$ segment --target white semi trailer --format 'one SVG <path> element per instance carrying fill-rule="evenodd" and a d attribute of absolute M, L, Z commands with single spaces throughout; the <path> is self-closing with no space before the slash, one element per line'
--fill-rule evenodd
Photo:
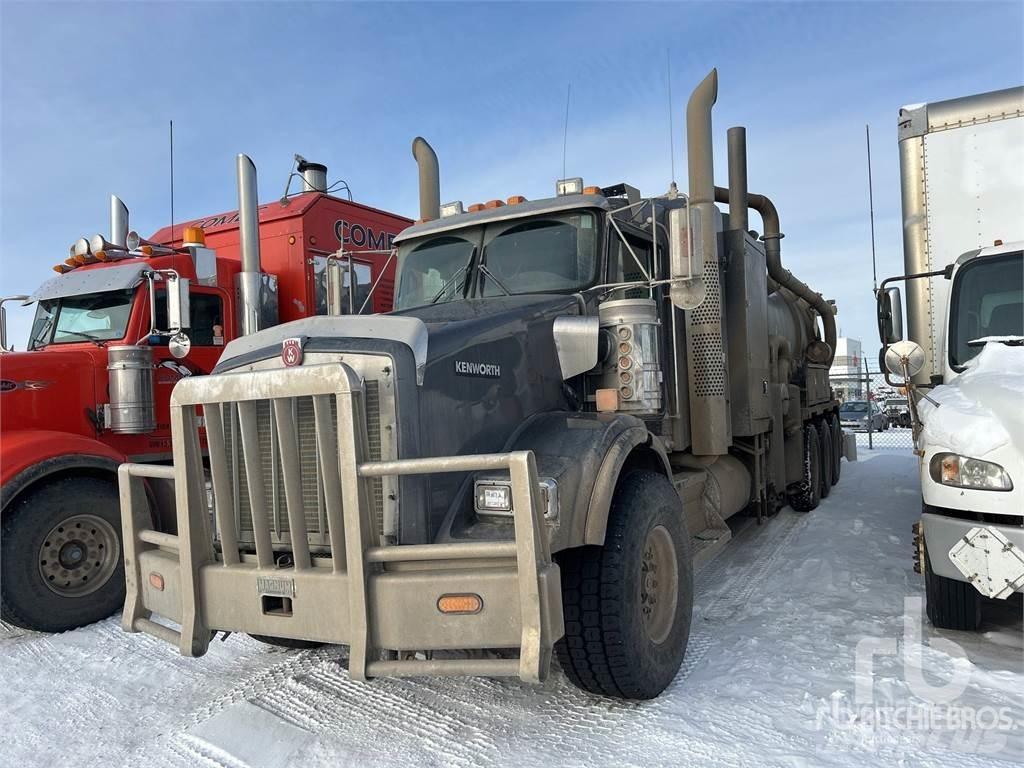
<path fill-rule="evenodd" d="M 936 627 L 974 631 L 980 625 L 982 597 L 1005 599 L 1024 590 L 1024 386 L 1024 256 L 1024 86 L 900 109 L 899 123 L 905 275 L 884 280 L 878 293 L 880 334 L 886 369 L 902 380 L 911 380 L 911 404 L 923 499 L 922 519 L 915 527 L 915 569 L 925 575 L 927 614 Z M 907 281 L 907 338 L 903 334 L 900 290 L 889 283 Z"/>

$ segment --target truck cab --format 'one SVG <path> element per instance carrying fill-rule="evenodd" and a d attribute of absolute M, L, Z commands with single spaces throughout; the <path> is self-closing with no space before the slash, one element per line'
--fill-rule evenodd
<path fill-rule="evenodd" d="M 116 469 L 124 461 L 169 462 L 171 455 L 170 399 L 173 388 L 181 378 L 210 374 L 228 343 L 243 334 L 244 308 L 241 220 L 236 210 L 161 229 L 147 240 L 128 230 L 128 208 L 112 197 L 110 235 L 77 240 L 68 258 L 54 266 L 55 275 L 27 299 L 37 306 L 26 349 L 0 354 L 0 507 L 3 523 L 2 613 L 5 621 L 36 630 L 61 631 L 106 617 L 123 604 L 124 589 Z M 302 177 L 302 190 L 258 207 L 253 213 L 259 269 L 254 276 L 258 295 L 249 319 L 264 327 L 316 314 L 365 314 L 390 309 L 394 268 L 391 240 L 410 220 L 326 193 L 325 167 L 307 163 L 314 171 Z M 148 501 L 157 529 L 174 531 L 173 502 L 153 487 Z"/>
<path fill-rule="evenodd" d="M 932 374 L 930 388 L 913 383 L 915 357 L 922 366 L 925 358 L 916 339 L 903 341 L 899 288 L 883 288 L 879 295 L 883 355 L 892 375 L 901 376 L 909 390 L 923 504 L 922 518 L 915 526 L 915 569 L 924 574 L 928 617 L 936 627 L 973 631 L 981 625 L 983 598 L 1004 599 L 1024 591 L 1024 423 L 1020 418 L 1021 397 L 1024 387 L 1024 243 L 1016 242 L 968 251 L 939 274 L 911 275 L 907 279 L 938 277 L 949 282 L 942 339 L 941 374 Z"/>
<path fill-rule="evenodd" d="M 654 698 L 673 680 L 682 663 L 690 631 L 694 570 L 730 540 L 727 518 L 745 512 L 765 522 L 784 504 L 809 513 L 833 487 L 846 446 L 828 376 L 835 343 L 834 306 L 781 266 L 779 215 L 767 197 L 746 192 L 745 131 L 730 129 L 730 190 L 713 186 L 711 110 L 718 93 L 714 70 L 695 90 L 687 110 L 690 192 L 645 196 L 626 183 L 590 187 L 579 178 L 557 181 L 554 197 L 529 201 L 517 195 L 469 206 L 440 204 L 437 157 L 422 138 L 412 144 L 420 169 L 420 221 L 398 235 L 394 312 L 366 317 L 315 317 L 280 325 L 231 342 L 211 376 L 178 383 L 171 397 L 174 467 L 125 464 L 120 470 L 128 586 L 122 628 L 163 638 L 187 656 L 203 655 L 215 631 L 241 631 L 269 641 L 348 644 L 351 677 L 468 674 L 544 680 L 554 653 L 573 683 L 596 694 L 633 699 Z M 173 482 L 180 528 L 172 537 L 153 530 L 142 515 L 145 481 Z M 209 510 L 196 417 L 201 410 L 206 427 L 213 513 Z M 763 244 L 748 231 L 748 208 L 762 214 Z"/>

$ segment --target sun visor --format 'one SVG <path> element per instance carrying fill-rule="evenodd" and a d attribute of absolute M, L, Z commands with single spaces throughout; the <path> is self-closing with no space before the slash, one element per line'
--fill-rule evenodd
<path fill-rule="evenodd" d="M 31 295 L 26 303 L 38 301 L 96 293 L 132 289 L 143 280 L 143 274 L 149 267 L 144 263 L 132 263 L 92 269 L 76 269 L 48 280 Z"/>

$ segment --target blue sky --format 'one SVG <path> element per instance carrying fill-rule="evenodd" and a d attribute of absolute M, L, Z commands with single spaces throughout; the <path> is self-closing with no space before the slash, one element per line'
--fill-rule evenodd
<path fill-rule="evenodd" d="M 670 180 L 666 50 L 674 89 L 676 175 L 685 190 L 683 112 L 689 91 L 713 65 L 720 69 L 720 89 L 715 114 L 717 181 L 726 182 L 725 128 L 748 126 L 750 188 L 773 197 L 782 215 L 785 265 L 840 306 L 840 331 L 875 345 L 863 125 L 872 126 L 879 277 L 899 272 L 902 257 L 896 119 L 899 106 L 1017 85 L 1024 81 L 1024 3 L 766 3 L 582 4 L 24 3 L 0 2 L 0 294 L 29 293 L 47 277 L 75 238 L 107 230 L 107 198 L 112 191 L 129 203 L 133 227 L 148 235 L 169 221 L 167 122 L 175 122 L 175 208 L 178 221 L 235 208 L 234 155 L 246 151 L 258 164 L 261 201 L 279 197 L 294 152 L 329 165 L 331 178 L 346 178 L 360 202 L 415 216 L 416 182 L 409 146 L 414 135 L 426 136 L 440 155 L 443 200 L 475 201 L 507 196 L 548 197 L 561 170 L 566 85 L 572 82 L 567 172 L 602 186 L 623 180 L 650 194 L 663 192 Z M 31 314 L 9 312 L 10 337 L 23 349 Z"/>

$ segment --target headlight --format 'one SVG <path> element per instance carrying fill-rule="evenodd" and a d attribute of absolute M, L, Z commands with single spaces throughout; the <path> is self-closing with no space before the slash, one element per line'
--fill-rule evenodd
<path fill-rule="evenodd" d="M 930 475 L 935 482 L 948 486 L 973 489 L 1003 491 L 1010 491 L 1013 487 L 1010 477 L 1002 467 L 994 463 L 950 453 L 938 453 L 930 461 Z"/>

